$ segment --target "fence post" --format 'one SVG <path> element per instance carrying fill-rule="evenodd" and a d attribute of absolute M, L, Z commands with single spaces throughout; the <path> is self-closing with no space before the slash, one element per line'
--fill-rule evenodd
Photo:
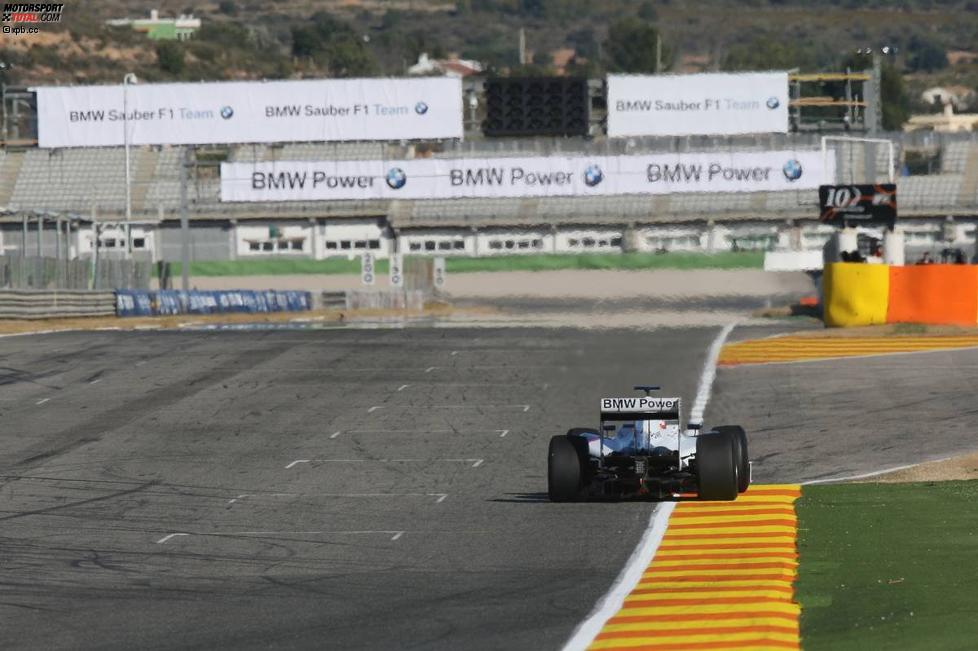
<path fill-rule="evenodd" d="M 184 292 L 189 291 L 189 261 L 190 257 L 189 248 L 189 226 L 187 192 L 188 178 L 188 169 L 190 162 L 190 151 L 189 147 L 184 147 L 180 170 L 180 216 L 181 238 L 181 287 Z"/>

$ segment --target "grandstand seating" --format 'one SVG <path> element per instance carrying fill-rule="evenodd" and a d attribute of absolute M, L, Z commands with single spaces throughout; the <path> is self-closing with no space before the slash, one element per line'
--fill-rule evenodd
<path fill-rule="evenodd" d="M 430 224 L 485 226 L 495 223 L 592 223 L 730 218 L 764 220 L 811 218 L 815 211 L 816 193 L 793 191 L 776 193 L 724 194 L 678 194 L 659 196 L 544 198 L 528 200 L 480 199 L 405 201 L 391 221 L 402 227 Z M 758 136 L 607 139 L 555 138 L 478 140 L 429 143 L 302 143 L 277 146 L 244 144 L 226 148 L 228 161 L 305 160 L 394 160 L 407 157 L 594 155 L 664 152 L 790 149 L 816 149 L 821 142 L 817 134 L 775 134 Z M 29 149 L 17 154 L 19 166 L 5 164 L 8 154 L 0 148 L 0 169 L 17 176 L 0 182 L 0 205 L 15 209 L 71 211 L 86 214 L 95 207 L 103 214 L 121 214 L 125 206 L 124 151 L 121 147 L 53 150 Z M 978 216 L 978 139 L 968 134 L 896 135 L 899 148 L 919 147 L 940 148 L 940 174 L 898 178 L 898 200 L 902 216 Z M 188 191 L 192 216 L 259 218 L 277 217 L 382 216 L 392 212 L 387 201 L 274 204 L 222 204 L 219 200 L 218 170 L 212 165 L 192 173 Z M 179 205 L 179 169 L 182 147 L 161 147 L 154 151 L 132 148 L 134 215 L 155 218 L 161 207 L 170 217 Z M 839 142 L 840 182 L 885 181 L 889 174 L 887 146 L 875 146 L 875 179 L 866 179 L 864 144 Z"/>

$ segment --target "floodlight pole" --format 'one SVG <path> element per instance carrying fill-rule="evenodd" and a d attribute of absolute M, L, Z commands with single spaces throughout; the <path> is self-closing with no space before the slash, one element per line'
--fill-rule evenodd
<path fill-rule="evenodd" d="M 131 73 L 127 73 L 123 79 L 124 144 L 125 152 L 125 208 L 127 253 L 130 257 L 132 253 L 132 248 L 131 227 L 129 223 L 132 217 L 131 202 L 131 175 L 130 142 L 128 124 L 128 85 L 137 81 L 135 74 Z"/>
<path fill-rule="evenodd" d="M 191 161 L 191 151 L 189 147 L 184 147 L 180 168 L 180 209 L 181 247 L 181 289 L 186 293 L 189 289 L 189 267 L 190 263 L 188 202 L 187 198 L 188 190 L 188 174 Z"/>

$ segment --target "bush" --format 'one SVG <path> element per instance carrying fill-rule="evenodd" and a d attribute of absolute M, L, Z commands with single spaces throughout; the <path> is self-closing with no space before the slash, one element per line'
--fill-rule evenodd
<path fill-rule="evenodd" d="M 185 67 L 185 55 L 182 45 L 176 41 L 161 41 L 156 44 L 156 53 L 158 66 L 162 71 L 172 75 L 178 75 L 182 73 Z"/>

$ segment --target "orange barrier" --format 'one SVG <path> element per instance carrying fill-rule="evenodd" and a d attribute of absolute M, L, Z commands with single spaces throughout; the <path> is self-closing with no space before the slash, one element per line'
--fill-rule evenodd
<path fill-rule="evenodd" d="M 934 265 L 896 266 L 890 267 L 890 280 L 886 322 L 891 323 L 908 323 L 974 325 L 978 322 L 978 267 L 971 265 L 955 265 L 933 264 Z"/>
<path fill-rule="evenodd" d="M 823 278 L 824 316 L 826 325 L 832 327 L 860 326 L 881 323 L 899 323 L 944 324 L 970 326 L 978 325 L 978 265 L 935 265 L 894 266 L 856 263 L 831 263 L 826 265 Z"/>

